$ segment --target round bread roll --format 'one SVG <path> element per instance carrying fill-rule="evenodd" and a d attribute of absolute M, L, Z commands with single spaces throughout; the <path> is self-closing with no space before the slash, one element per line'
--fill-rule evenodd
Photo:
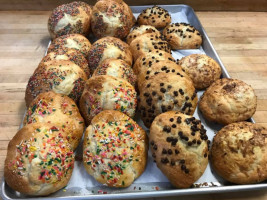
<path fill-rule="evenodd" d="M 135 86 L 136 82 L 136 76 L 133 71 L 132 67 L 124 61 L 120 59 L 117 59 L 112 58 L 104 60 L 99 66 L 98 66 L 94 72 L 93 76 L 106 75 L 110 75 L 110 76 L 122 78 L 126 80 L 134 86 Z"/>
<path fill-rule="evenodd" d="M 23 123 L 24 125 L 41 122 L 44 123 L 63 124 L 71 130 L 70 134 L 73 139 L 73 149 L 76 149 L 83 134 L 84 128 L 84 121 L 80 114 L 79 110 L 74 101 L 70 98 L 64 95 L 55 93 L 52 91 L 39 94 L 31 103 L 26 112 Z"/>
<path fill-rule="evenodd" d="M 191 80 L 186 77 L 182 77 L 174 73 L 168 74 L 164 73 L 160 73 L 152 77 L 146 81 L 143 85 L 143 87 L 140 92 L 140 100 L 139 109 L 141 113 L 141 117 L 146 127 L 150 127 L 151 124 L 156 116 L 164 112 L 173 110 L 182 112 L 186 114 L 193 115 L 196 108 L 198 99 L 196 93 L 196 91 Z"/>
<path fill-rule="evenodd" d="M 167 25 L 171 23 L 171 17 L 167 10 L 164 9 L 158 6 L 154 6 L 150 8 L 148 8 L 146 9 L 141 12 L 137 19 L 138 24 L 141 25 L 149 25 L 153 26 L 157 28 L 163 28 L 167 26 Z"/>
<path fill-rule="evenodd" d="M 192 80 L 196 89 L 204 89 L 208 87 L 215 81 L 219 79 L 221 75 L 221 68 L 219 64 L 214 60 L 210 57 L 203 54 L 191 54 L 191 55 L 183 57 L 179 62 L 179 64 L 185 71 Z"/>
<path fill-rule="evenodd" d="M 129 34 L 130 30 L 134 23 L 133 20 L 133 16 L 132 12 L 128 12 L 131 10 L 127 4 L 126 4 L 121 0 L 99 0 L 94 6 L 92 12 L 92 16 L 91 25 L 93 34 L 98 38 L 101 38 L 107 36 L 111 36 L 123 39 L 124 38 Z"/>
<path fill-rule="evenodd" d="M 154 63 L 150 67 L 144 68 L 146 67 L 141 68 L 140 72 L 138 76 L 138 86 L 139 90 L 141 90 L 143 86 L 144 83 L 146 83 L 146 80 L 150 79 L 151 77 L 155 76 L 160 73 L 164 73 L 168 74 L 169 73 L 173 73 L 182 77 L 186 77 L 190 79 L 188 75 L 182 70 L 181 66 L 178 65 L 172 61 L 165 60 L 161 60 L 161 61 Z"/>
<path fill-rule="evenodd" d="M 226 125 L 235 122 L 243 121 L 249 119 L 255 113 L 257 104 L 257 98 L 252 87 L 240 80 L 234 79 L 224 78 L 216 81 L 206 90 L 200 100 L 199 104 L 199 108 L 203 115 L 207 120 L 215 122 Z"/>
<path fill-rule="evenodd" d="M 211 151 L 211 158 L 212 166 L 217 173 L 226 180 L 238 184 L 247 184 L 258 183 L 267 180 L 267 130 L 263 127 L 259 125 L 248 122 L 241 122 L 237 123 L 230 124 L 222 128 L 216 135 L 213 140 Z"/>
<path fill-rule="evenodd" d="M 126 39 L 127 43 L 130 45 L 131 42 L 137 37 L 143 34 L 148 33 L 156 33 L 160 38 L 161 34 L 160 31 L 158 31 L 155 27 L 148 25 L 142 25 L 138 27 L 134 27 L 132 31 L 129 34 Z"/>
<path fill-rule="evenodd" d="M 91 15 L 92 11 L 90 6 L 87 4 L 83 2 L 79 1 L 75 1 L 70 3 L 61 5 L 55 8 L 51 14 L 48 21 L 48 28 L 51 38 L 53 39 L 60 36 L 75 33 L 86 35 L 89 33 L 90 27 Z"/>
<path fill-rule="evenodd" d="M 84 83 L 87 79 L 85 72 L 77 65 L 70 61 L 64 60 L 55 60 L 41 63 L 30 78 L 27 86 L 25 96 L 26 106 L 28 107 L 35 97 L 44 92 L 53 91 L 57 93 L 68 95 L 68 96 L 77 102 L 81 95 L 84 88 Z"/>
<path fill-rule="evenodd" d="M 175 187 L 180 188 L 188 188 L 202 176 L 208 164 L 208 149 L 209 143 L 206 131 L 200 121 L 191 116 L 183 114 L 179 112 L 169 111 L 156 117 L 152 124 L 150 129 L 149 140 L 151 147 L 152 155 L 156 162 L 157 166 Z"/>
<path fill-rule="evenodd" d="M 89 79 L 86 83 L 85 88 L 81 97 L 79 107 L 80 107 L 80 111 L 84 118 L 87 124 L 89 125 L 93 117 L 99 113 L 104 110 L 117 110 L 122 112 L 126 114 L 131 117 L 135 116 L 135 111 L 137 104 L 137 94 L 134 88 L 130 83 L 123 79 L 110 76 L 106 75 L 99 76 L 95 76 Z"/>
<path fill-rule="evenodd" d="M 129 45 L 117 38 L 111 37 L 105 37 L 98 40 L 94 43 L 93 43 L 92 47 L 89 52 L 88 60 L 90 69 L 93 71 L 97 68 L 100 63 L 106 59 L 111 58 L 121 59 L 123 60 L 130 65 L 132 65 L 133 60 L 132 59 L 132 53 L 131 53 Z"/>
<path fill-rule="evenodd" d="M 137 37 L 131 42 L 130 47 L 132 53 L 135 61 L 138 57 L 150 52 L 153 50 L 162 50 L 168 52 L 166 53 L 171 53 L 171 50 L 167 42 L 162 38 L 157 35 L 157 33 L 146 33 Z"/>
<path fill-rule="evenodd" d="M 192 26 L 190 24 L 184 23 L 174 23 L 176 24 L 171 24 L 166 27 L 163 31 L 163 35 L 164 35 L 171 48 L 175 50 L 180 49 L 196 49 L 200 47 L 202 43 L 202 38 L 198 30 L 197 30 Z"/>
<path fill-rule="evenodd" d="M 87 38 L 80 34 L 71 34 L 67 35 L 64 35 L 54 39 L 51 43 L 47 51 L 47 53 L 54 52 L 58 50 L 58 49 L 65 48 L 75 49 L 79 51 L 87 58 L 88 54 L 91 47 L 91 44 Z"/>
<path fill-rule="evenodd" d="M 106 110 L 95 116 L 92 121 L 90 126 L 86 129 L 83 146 L 83 161 L 86 171 L 96 179 L 97 181 L 110 187 L 127 187 L 131 185 L 135 179 L 136 179 L 144 172 L 147 161 L 147 150 L 148 152 L 147 137 L 145 131 L 135 122 L 128 116 L 118 111 Z"/>
<path fill-rule="evenodd" d="M 33 124 L 30 124 L 24 127 L 20 130 L 17 133 L 9 143 L 5 162 L 4 175 L 6 183 L 13 189 L 26 195 L 41 196 L 48 195 L 66 186 L 71 177 L 74 164 L 74 156 L 72 148 L 66 139 L 65 133 L 62 128 L 58 128 L 52 124 L 40 123 Z"/>
<path fill-rule="evenodd" d="M 152 64 L 156 63 L 160 61 L 171 61 L 176 62 L 176 61 L 172 56 L 171 54 L 161 50 L 152 50 L 152 51 L 143 55 L 139 57 L 138 58 L 135 62 L 133 68 L 135 74 L 138 75 L 142 69 L 142 68 L 146 69 L 152 66 Z"/>
<path fill-rule="evenodd" d="M 77 50 L 72 48 L 72 49 L 67 48 L 63 48 L 61 49 L 57 49 L 56 51 L 48 53 L 42 60 L 41 63 L 53 60 L 68 60 L 73 62 L 77 65 L 80 66 L 81 69 L 83 69 L 87 76 L 88 78 L 90 75 L 90 70 L 88 66 L 88 63 L 86 59 L 81 52 Z"/>

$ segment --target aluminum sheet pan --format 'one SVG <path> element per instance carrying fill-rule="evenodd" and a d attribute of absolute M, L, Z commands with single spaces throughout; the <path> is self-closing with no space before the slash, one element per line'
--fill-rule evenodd
<path fill-rule="evenodd" d="M 132 199 L 154 197 L 161 197 L 211 193 L 255 190 L 267 188 L 267 182 L 250 185 L 232 185 L 226 182 L 219 177 L 213 174 L 209 165 L 200 179 L 195 183 L 194 188 L 182 189 L 176 189 L 171 185 L 167 179 L 156 166 L 149 151 L 148 162 L 145 172 L 128 188 L 109 188 L 98 183 L 89 175 L 86 172 L 81 161 L 76 161 L 72 177 L 66 188 L 59 191 L 46 197 L 39 197 L 39 199 L 53 199 L 57 198 L 64 199 L 126 199 L 124 198 Z M 212 45 L 204 29 L 192 8 L 186 5 L 159 5 L 169 11 L 172 17 L 172 23 L 179 22 L 185 22 L 189 23 L 199 30 L 203 37 L 203 43 L 201 48 L 197 50 L 181 50 L 172 52 L 174 58 L 179 59 L 184 56 L 194 53 L 200 53 L 208 55 L 217 61 L 220 65 L 222 69 L 222 77 L 229 77 L 228 73 Z M 1 186 L 1 195 L 3 199 L 27 199 L 28 197 L 13 190 L 7 185 L 3 178 Z M 210 140 L 212 141 L 215 132 L 221 129 L 222 126 L 210 123 L 205 120 L 197 109 L 194 115 L 196 118 L 200 119 L 207 130 L 207 134 Z M 133 13 L 137 17 L 141 11 L 152 6 L 132 6 Z M 134 118 L 148 133 L 149 131 L 143 124 L 138 115 Z M 76 151 L 76 155 L 81 156 L 82 152 L 81 144 Z M 203 94 L 203 91 L 198 91 L 198 98 Z M 92 43 L 95 39 L 93 38 L 89 38 Z M 248 121 L 255 122 L 252 118 Z"/>

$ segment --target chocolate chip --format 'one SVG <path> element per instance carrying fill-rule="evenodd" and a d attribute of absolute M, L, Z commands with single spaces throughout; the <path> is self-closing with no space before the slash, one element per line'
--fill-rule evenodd
<path fill-rule="evenodd" d="M 184 95 L 184 91 L 181 89 L 179 89 L 179 93 L 182 95 Z"/>
<path fill-rule="evenodd" d="M 207 153 L 205 153 L 204 155 L 205 159 L 207 157 Z"/>
<path fill-rule="evenodd" d="M 197 140 L 197 144 L 200 145 L 201 143 L 201 141 L 199 140 Z"/>
<path fill-rule="evenodd" d="M 160 88 L 160 91 L 163 93 L 167 92 L 166 91 L 166 89 L 164 88 Z"/>
<path fill-rule="evenodd" d="M 178 116 L 177 121 L 178 125 L 179 124 L 181 123 L 181 118 L 182 117 Z"/>
<path fill-rule="evenodd" d="M 154 92 L 153 90 L 152 95 L 155 96 L 156 94 L 155 90 Z"/>
<path fill-rule="evenodd" d="M 171 161 L 171 165 L 174 166 L 175 164 L 175 163 L 172 159 Z"/>
<path fill-rule="evenodd" d="M 164 164 L 169 163 L 169 162 L 168 158 L 161 158 L 161 162 Z"/>
<path fill-rule="evenodd" d="M 155 150 L 157 150 L 157 145 L 154 145 L 153 148 Z"/>
<path fill-rule="evenodd" d="M 183 159 L 179 161 L 180 164 L 184 164 L 185 162 L 185 160 Z"/>
<path fill-rule="evenodd" d="M 167 150 L 163 148 L 162 153 L 163 154 L 167 154 Z"/>
<path fill-rule="evenodd" d="M 175 120 L 172 118 L 170 118 L 170 122 L 173 122 Z"/>
<path fill-rule="evenodd" d="M 185 169 L 185 173 L 188 174 L 189 172 L 189 170 L 187 169 Z"/>
<path fill-rule="evenodd" d="M 181 166 L 181 170 L 183 170 L 183 172 L 186 168 L 186 166 L 182 164 Z"/>
<path fill-rule="evenodd" d="M 178 100 L 174 100 L 174 104 L 178 104 Z"/>
<path fill-rule="evenodd" d="M 175 149 L 175 154 L 179 154 L 179 150 Z"/>
<path fill-rule="evenodd" d="M 169 156 L 170 155 L 172 154 L 172 150 L 170 148 L 168 151 Z"/>
<path fill-rule="evenodd" d="M 160 86 L 164 86 L 164 83 L 160 83 Z"/>
<path fill-rule="evenodd" d="M 176 124 L 172 124 L 172 128 L 176 128 Z"/>
<path fill-rule="evenodd" d="M 174 96 L 178 96 L 178 92 L 176 91 L 173 92 Z"/>
<path fill-rule="evenodd" d="M 159 95 L 158 100 L 162 100 L 162 96 L 160 96 Z"/>
<path fill-rule="evenodd" d="M 149 143 L 153 146 L 154 145 L 154 141 L 152 141 Z"/>
<path fill-rule="evenodd" d="M 192 146 L 193 143 L 190 141 L 189 143 L 188 141 L 188 146 Z"/>

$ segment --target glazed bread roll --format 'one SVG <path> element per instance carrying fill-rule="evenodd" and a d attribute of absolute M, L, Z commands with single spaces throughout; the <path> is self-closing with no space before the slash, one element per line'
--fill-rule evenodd
<path fill-rule="evenodd" d="M 95 76 L 91 78 L 86 82 L 84 90 L 79 103 L 80 111 L 84 118 L 87 124 L 89 125 L 93 117 L 99 113 L 104 110 L 117 110 L 122 112 L 131 117 L 134 117 L 137 104 L 137 94 L 134 88 L 130 83 L 123 79 L 110 76 L 106 75 L 99 76 Z"/>
<path fill-rule="evenodd" d="M 145 132 L 139 125 L 126 115 L 118 111 L 107 110 L 100 113 L 94 117 L 89 127 L 86 129 L 83 146 L 83 161 L 86 171 L 91 175 L 99 182 L 110 187 L 127 187 L 144 172 L 147 161 L 147 153 L 148 149 L 147 144 L 147 137 Z"/>
<path fill-rule="evenodd" d="M 216 81 L 205 91 L 200 100 L 199 104 L 199 108 L 205 118 L 210 121 L 219 123 L 224 125 L 249 119 L 255 113 L 257 104 L 257 98 L 254 91 L 252 87 L 240 80 L 227 78 L 223 78 Z"/>
<path fill-rule="evenodd" d="M 267 180 L 267 130 L 260 125 L 247 122 L 239 122 L 237 123 L 229 124 L 221 129 L 215 136 L 213 140 L 211 151 L 211 158 L 212 166 L 216 173 L 217 173 L 226 180 L 233 183 L 240 184 L 247 184 L 258 183 Z"/>
<path fill-rule="evenodd" d="M 25 96 L 26 106 L 28 107 L 35 97 L 36 97 L 41 93 L 51 91 L 58 93 L 67 95 L 71 98 L 76 102 L 78 101 L 82 93 L 84 87 L 84 83 L 87 79 L 85 72 L 78 66 L 71 61 L 63 60 L 54 60 L 49 62 L 41 63 L 30 78 L 27 86 Z"/>
<path fill-rule="evenodd" d="M 80 114 L 79 110 L 75 103 L 72 99 L 67 96 L 60 94 L 55 93 L 52 91 L 39 94 L 31 103 L 27 111 L 23 122 L 24 126 L 28 124 L 36 123 L 40 122 L 45 123 L 62 124 L 70 130 L 70 135 L 73 140 L 73 149 L 76 149 L 83 134 L 84 128 L 84 121 Z"/>
<path fill-rule="evenodd" d="M 61 5 L 55 8 L 51 14 L 48 21 L 48 28 L 51 38 L 53 39 L 60 36 L 75 33 L 86 35 L 89 33 L 90 27 L 91 15 L 92 11 L 90 6 L 87 4 L 83 2 L 79 1 L 75 1 L 70 3 Z"/>
<path fill-rule="evenodd" d="M 9 143 L 5 162 L 4 175 L 6 183 L 13 189 L 26 195 L 39 196 L 48 195 L 66 186 L 71 177 L 74 164 L 74 154 L 71 146 L 66 139 L 66 135 L 61 126 L 60 128 L 56 125 L 44 123 L 36 123 L 27 125 L 17 132 L 17 133 Z"/>
<path fill-rule="evenodd" d="M 152 156 L 156 162 L 157 166 L 175 187 L 180 188 L 188 188 L 202 176 L 208 164 L 208 147 L 209 143 L 205 128 L 203 126 L 200 121 L 191 116 L 183 114 L 179 112 L 169 111 L 157 116 L 153 122 L 150 129 L 149 140 L 151 146 Z"/>
<path fill-rule="evenodd" d="M 47 53 L 54 52 L 62 48 L 75 49 L 79 51 L 87 58 L 89 51 L 91 47 L 91 44 L 87 38 L 80 34 L 68 34 L 70 35 L 65 35 L 55 38 L 51 43 L 47 51 Z"/>

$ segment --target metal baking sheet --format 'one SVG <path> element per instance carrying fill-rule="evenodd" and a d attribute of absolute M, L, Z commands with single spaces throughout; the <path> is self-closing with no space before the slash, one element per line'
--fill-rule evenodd
<path fill-rule="evenodd" d="M 57 198 L 66 199 L 126 199 L 124 198 L 132 199 L 154 197 L 158 197 L 175 196 L 210 193 L 256 190 L 267 188 L 267 182 L 249 185 L 233 185 L 224 181 L 219 177 L 213 174 L 209 165 L 202 176 L 194 185 L 194 187 L 186 189 L 177 189 L 172 186 L 167 179 L 156 166 L 149 151 L 148 162 L 145 172 L 128 188 L 109 188 L 98 183 L 89 175 L 86 172 L 81 161 L 76 161 L 72 177 L 68 185 L 63 189 L 46 197 L 39 197 L 39 199 L 53 199 Z M 173 51 L 172 54 L 176 59 L 194 53 L 204 53 L 216 60 L 220 65 L 222 69 L 222 77 L 230 77 L 227 71 L 212 45 L 204 29 L 192 8 L 186 5 L 159 5 L 169 11 L 172 17 L 172 23 L 179 22 L 186 22 L 192 25 L 199 30 L 203 37 L 203 42 L 202 47 L 198 50 L 185 50 Z M 13 190 L 7 185 L 3 178 L 1 185 L 1 195 L 3 199 L 27 199 L 28 197 Z M 207 130 L 207 134 L 210 140 L 212 141 L 214 135 L 222 126 L 210 123 L 205 120 L 197 108 L 194 116 L 202 121 L 202 123 Z M 152 6 L 132 6 L 133 13 L 136 17 L 143 10 Z M 138 115 L 134 118 L 148 133 L 149 131 L 143 124 Z M 82 146 L 80 145 L 75 154 L 81 157 L 82 153 Z M 203 94 L 203 91 L 198 91 L 198 98 Z M 92 43 L 94 38 L 89 38 Z M 252 118 L 248 121 L 255 122 Z"/>

